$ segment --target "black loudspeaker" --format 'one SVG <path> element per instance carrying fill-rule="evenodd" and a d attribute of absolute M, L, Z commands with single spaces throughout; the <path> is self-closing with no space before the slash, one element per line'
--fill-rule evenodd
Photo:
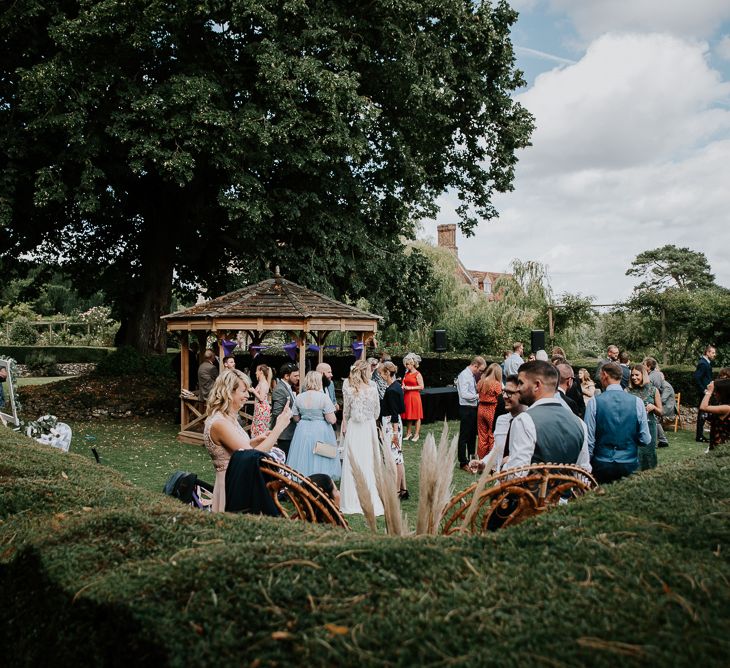
<path fill-rule="evenodd" d="M 433 337 L 433 343 L 434 351 L 439 353 L 447 351 L 446 334 L 446 330 L 440 329 L 438 330 L 434 330 Z"/>
<path fill-rule="evenodd" d="M 533 353 L 541 350 L 545 350 L 545 334 L 544 330 L 531 330 L 531 350 Z"/>

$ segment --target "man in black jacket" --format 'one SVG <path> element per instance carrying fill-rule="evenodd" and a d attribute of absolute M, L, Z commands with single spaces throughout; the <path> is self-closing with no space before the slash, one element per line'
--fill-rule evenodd
<path fill-rule="evenodd" d="M 708 345 L 705 349 L 704 354 L 700 358 L 693 376 L 699 392 L 700 401 L 702 400 L 705 391 L 707 387 L 712 380 L 712 362 L 716 356 L 716 350 L 714 346 Z M 706 413 L 698 411 L 696 434 L 696 442 L 706 442 L 709 440 L 703 436 L 704 425 L 706 418 Z"/>

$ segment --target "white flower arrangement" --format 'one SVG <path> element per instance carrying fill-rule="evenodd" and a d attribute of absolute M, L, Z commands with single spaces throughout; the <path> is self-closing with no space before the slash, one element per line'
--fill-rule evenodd
<path fill-rule="evenodd" d="M 23 430 L 26 435 L 40 443 L 54 447 L 68 453 L 71 443 L 72 431 L 69 425 L 58 421 L 57 417 L 52 415 L 43 415 L 35 421 L 27 423 L 23 426 Z"/>

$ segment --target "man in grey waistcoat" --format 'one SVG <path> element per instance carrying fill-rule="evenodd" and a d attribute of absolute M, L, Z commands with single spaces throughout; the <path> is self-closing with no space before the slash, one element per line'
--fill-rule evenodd
<path fill-rule="evenodd" d="M 518 389 L 521 403 L 528 406 L 528 410 L 518 415 L 513 419 L 510 429 L 510 458 L 504 470 L 537 463 L 576 464 L 590 473 L 591 469 L 586 428 L 581 420 L 565 408 L 556 395 L 559 377 L 557 369 L 548 362 L 537 360 L 522 364 L 518 371 Z"/>

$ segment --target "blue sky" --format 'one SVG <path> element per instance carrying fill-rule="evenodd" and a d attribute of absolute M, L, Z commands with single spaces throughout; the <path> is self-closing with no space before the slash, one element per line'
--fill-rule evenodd
<path fill-rule="evenodd" d="M 730 0 L 512 0 L 521 15 L 512 33 L 518 61 L 529 85 L 515 95 L 537 118 L 532 147 L 521 152 L 514 191 L 496 198 L 500 219 L 482 223 L 469 244 L 459 234 L 460 257 L 468 268 L 504 272 L 513 258 L 546 263 L 555 294 L 568 292 L 594 296 L 596 303 L 612 303 L 628 296 L 637 280 L 624 274 L 638 253 L 670 243 L 705 253 L 720 285 L 730 287 L 730 121 Z M 455 222 L 456 197 L 450 192 L 441 198 L 441 212 L 436 221 L 423 221 L 423 237 L 434 238 L 437 223 Z"/>

